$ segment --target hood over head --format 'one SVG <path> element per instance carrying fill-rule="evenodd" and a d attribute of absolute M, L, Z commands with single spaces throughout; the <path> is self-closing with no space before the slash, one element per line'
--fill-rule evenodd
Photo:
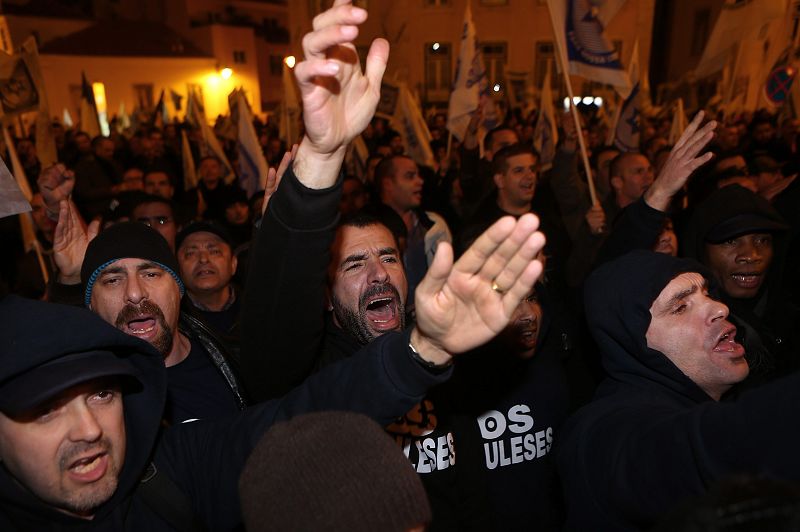
<path fill-rule="evenodd" d="M 118 488 L 112 497 L 96 510 L 95 519 L 100 520 L 115 509 L 132 491 L 148 463 L 157 437 L 166 396 L 166 372 L 162 356 L 146 342 L 123 333 L 86 309 L 9 296 L 0 301 L 0 387 L 4 387 L 44 366 L 51 367 L 61 359 L 72 360 L 77 354 L 93 352 L 111 353 L 120 360 L 119 367 L 126 368 L 124 373 L 139 381 L 133 386 L 124 388 L 123 402 L 127 445 L 124 465 L 119 475 Z M 9 505 L 24 510 L 34 528 L 37 520 L 73 523 L 78 519 L 62 513 L 47 505 L 21 486 L 4 468 L 0 468 L 0 506 Z"/>
<path fill-rule="evenodd" d="M 637 250 L 602 265 L 589 276 L 585 288 L 585 303 L 587 319 L 590 330 L 601 351 L 603 365 L 612 379 L 641 386 L 643 377 L 648 381 L 668 388 L 696 402 L 709 400 L 709 396 L 703 391 L 662 353 L 647 347 L 646 334 L 651 321 L 650 307 L 667 284 L 680 273 L 698 272 L 708 281 L 710 290 L 713 282 L 710 273 L 701 265 L 693 260 L 676 258 L 647 250 Z"/>

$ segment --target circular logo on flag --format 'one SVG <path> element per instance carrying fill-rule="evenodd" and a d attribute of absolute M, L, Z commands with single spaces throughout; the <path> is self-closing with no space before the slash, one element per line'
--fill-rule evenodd
<path fill-rule="evenodd" d="M 790 66 L 783 66 L 775 69 L 771 72 L 767 79 L 765 88 L 767 97 L 772 104 L 779 105 L 785 102 L 789 96 L 792 85 L 797 73 L 796 69 Z"/>

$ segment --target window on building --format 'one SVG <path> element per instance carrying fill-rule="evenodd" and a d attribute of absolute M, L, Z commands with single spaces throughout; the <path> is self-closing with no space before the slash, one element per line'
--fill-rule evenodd
<path fill-rule="evenodd" d="M 153 84 L 133 84 L 134 98 L 134 102 L 139 109 L 154 109 Z"/>
<path fill-rule="evenodd" d="M 427 99 L 430 101 L 436 101 L 448 98 L 451 87 L 451 47 L 449 43 L 436 42 L 425 44 L 425 83 Z"/>
<path fill-rule="evenodd" d="M 693 57 L 700 56 L 703 52 L 704 47 L 709 36 L 711 17 L 711 10 L 707 8 L 695 11 L 693 25 L 693 29 L 691 45 L 691 54 Z"/>
<path fill-rule="evenodd" d="M 487 75 L 490 85 L 500 84 L 501 88 L 505 86 L 505 68 L 507 61 L 507 44 L 504 42 L 485 42 L 480 44 Z"/>
<path fill-rule="evenodd" d="M 426 7 L 444 7 L 452 5 L 452 0 L 423 0 L 423 5 Z"/>
<path fill-rule="evenodd" d="M 246 62 L 246 55 L 245 51 L 238 50 L 234 50 L 233 53 L 233 59 L 234 63 L 241 64 L 245 64 Z"/>

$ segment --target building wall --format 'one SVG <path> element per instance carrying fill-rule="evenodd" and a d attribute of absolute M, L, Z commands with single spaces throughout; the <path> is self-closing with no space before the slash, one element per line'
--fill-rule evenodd
<path fill-rule="evenodd" d="M 85 29 L 95 22 L 89 19 L 60 19 L 56 18 L 12 15 L 5 15 L 14 47 L 19 46 L 28 36 L 33 35 L 37 36 L 39 47 L 56 38 L 63 37 L 75 32 Z"/>
<path fill-rule="evenodd" d="M 392 48 L 387 73 L 387 77 L 407 81 L 429 104 L 438 101 L 445 106 L 449 93 L 430 95 L 425 92 L 425 48 L 435 42 L 450 44 L 450 71 L 452 76 L 458 56 L 466 0 L 409 0 L 385 1 L 370 0 L 368 4 L 369 18 L 362 27 L 356 43 L 362 56 L 373 39 L 380 36 L 388 39 Z M 553 34 L 545 0 L 509 0 L 503 5 L 485 5 L 501 3 L 495 0 L 471 0 L 472 15 L 479 40 L 483 43 L 506 43 L 506 71 L 543 73 L 542 57 L 537 62 L 536 45 L 541 42 L 553 42 Z M 640 64 L 645 64 L 650 52 L 655 0 L 627 1 L 606 29 L 606 36 L 613 41 L 621 41 L 621 55 L 624 64 L 628 64 L 635 40 L 639 38 Z M 311 28 L 313 1 L 297 1 L 289 4 L 293 51 L 301 57 L 301 37 Z M 582 79 L 573 76 L 573 85 L 577 93 L 582 90 Z M 430 7 L 429 4 L 445 4 Z"/>
<path fill-rule="evenodd" d="M 74 120 L 78 119 L 78 102 L 75 98 L 75 89 L 80 86 L 82 69 L 90 82 L 104 82 L 109 116 L 116 114 L 121 102 L 125 103 L 126 111 L 131 114 L 136 105 L 135 84 L 153 84 L 153 99 L 158 98 L 161 88 L 165 89 L 168 96 L 170 88 L 185 97 L 187 93 L 187 83 L 196 84 L 202 87 L 206 115 L 211 122 L 219 114 L 226 114 L 228 110 L 227 96 L 235 88 L 243 84 L 248 95 L 258 94 L 258 84 L 251 79 L 244 83 L 234 75 L 230 80 L 222 80 L 218 73 L 215 59 L 196 58 L 190 59 L 133 58 L 83 56 L 44 55 L 39 58 L 46 85 L 51 115 L 61 117 L 64 108 L 69 110 Z M 187 104 L 184 97 L 183 110 L 177 116 L 183 116 Z M 168 108 L 172 114 L 171 103 Z"/>

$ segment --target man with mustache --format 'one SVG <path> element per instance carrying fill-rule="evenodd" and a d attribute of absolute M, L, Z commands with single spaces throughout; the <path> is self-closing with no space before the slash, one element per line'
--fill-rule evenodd
<path fill-rule="evenodd" d="M 186 290 L 179 274 L 180 266 L 164 239 L 150 227 L 138 222 L 124 222 L 112 226 L 101 233 L 88 244 L 81 268 L 82 294 L 86 306 L 123 332 L 148 342 L 163 355 L 169 382 L 165 419 L 172 424 L 194 419 L 220 417 L 236 413 L 248 403 L 239 383 L 238 371 L 222 342 L 206 324 L 187 312 L 181 312 L 181 298 Z"/>

